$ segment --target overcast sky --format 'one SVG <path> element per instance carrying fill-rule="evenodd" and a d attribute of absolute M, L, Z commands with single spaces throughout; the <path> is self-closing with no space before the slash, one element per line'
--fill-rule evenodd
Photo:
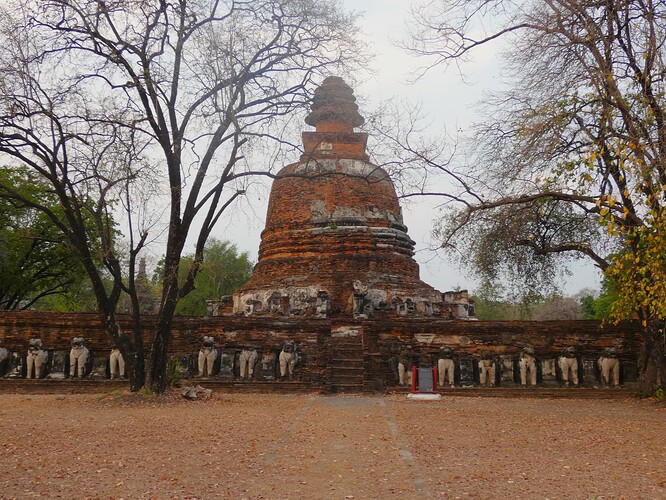
<path fill-rule="evenodd" d="M 420 63 L 390 42 L 404 36 L 410 0 L 342 0 L 348 8 L 362 13 L 359 25 L 374 57 L 371 67 L 375 72 L 360 76 L 361 83 L 354 89 L 364 106 L 376 106 L 380 101 L 394 97 L 415 102 L 421 102 L 429 114 L 429 120 L 435 128 L 445 128 L 450 132 L 466 128 L 474 119 L 473 105 L 481 100 L 485 90 L 495 88 L 500 84 L 499 65 L 497 58 L 497 47 L 484 47 L 464 69 L 466 80 L 464 84 L 456 71 L 433 70 L 415 84 L 408 81 Z M 451 265 L 445 255 L 430 250 L 438 245 L 431 236 L 433 221 L 437 218 L 436 200 L 421 199 L 403 205 L 404 218 L 411 238 L 416 241 L 416 258 L 421 268 L 421 278 L 442 292 L 458 287 L 474 290 L 476 284 L 466 272 Z M 256 260 L 266 209 L 267 193 L 263 193 L 259 201 L 232 216 L 230 222 L 220 226 L 215 236 L 236 242 L 240 250 L 247 251 Z M 600 275 L 591 264 L 576 264 L 573 277 L 564 285 L 564 293 L 573 294 L 586 287 L 599 288 Z M 361 113 L 367 115 L 369 110 L 361 108 Z"/>

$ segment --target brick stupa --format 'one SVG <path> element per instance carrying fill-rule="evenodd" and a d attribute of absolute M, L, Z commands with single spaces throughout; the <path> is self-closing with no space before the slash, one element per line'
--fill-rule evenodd
<path fill-rule="evenodd" d="M 419 267 L 413 258 L 414 242 L 409 238 L 394 185 L 385 170 L 369 162 L 366 152 L 367 134 L 353 131 L 364 123 L 351 88 L 340 77 L 328 77 L 316 91 L 306 123 L 316 128 L 315 132 L 303 132 L 304 153 L 299 161 L 284 168 L 279 172 L 272 186 L 265 227 L 262 233 L 258 261 L 251 280 L 233 295 L 233 314 L 286 316 L 367 318 L 374 317 L 429 316 L 452 318 L 467 316 L 467 292 L 443 294 L 419 279 Z"/>

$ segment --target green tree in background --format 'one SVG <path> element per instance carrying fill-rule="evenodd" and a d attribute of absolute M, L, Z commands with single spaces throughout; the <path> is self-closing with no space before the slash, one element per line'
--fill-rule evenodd
<path fill-rule="evenodd" d="M 97 312 L 97 305 L 90 281 L 85 274 L 82 274 L 83 280 L 70 285 L 61 293 L 43 297 L 34 303 L 33 309 L 40 310 L 58 312 Z"/>
<path fill-rule="evenodd" d="M 0 198 L 0 309 L 26 309 L 39 307 L 39 304 L 50 302 L 55 303 L 67 296 L 73 298 L 77 291 L 86 285 L 87 278 L 84 270 L 73 250 L 57 227 L 41 212 L 18 201 Z M 43 183 L 35 182 L 28 177 L 24 169 L 15 169 L 3 168 L 0 172 L 0 183 L 10 183 L 27 198 L 39 199 L 56 211 L 58 203 L 56 198 L 48 191 Z M 72 310 L 82 310 L 73 304 Z"/>
<path fill-rule="evenodd" d="M 218 299 L 222 296 L 231 294 L 251 277 L 253 265 L 247 252 L 239 253 L 236 246 L 227 241 L 222 241 L 212 238 L 207 244 L 203 253 L 203 261 L 194 283 L 196 288 L 180 301 L 176 310 L 176 315 L 187 316 L 204 316 L 206 312 L 206 301 Z M 179 280 L 184 282 L 187 278 L 187 271 L 190 267 L 194 256 L 188 255 L 182 258 Z M 155 272 L 155 278 L 159 279 L 164 261 L 160 261 Z"/>
<path fill-rule="evenodd" d="M 590 294 L 581 296 L 580 300 L 585 319 L 610 320 L 613 316 L 612 308 L 614 303 L 618 300 L 619 293 L 617 284 L 608 278 L 603 278 L 601 290 L 598 297 Z"/>
<path fill-rule="evenodd" d="M 475 292 L 472 297 L 475 301 L 475 309 L 476 315 L 479 320 L 526 320 L 531 319 L 532 313 L 535 307 L 543 302 L 544 298 L 541 294 L 507 294 L 505 289 L 485 279 Z"/>

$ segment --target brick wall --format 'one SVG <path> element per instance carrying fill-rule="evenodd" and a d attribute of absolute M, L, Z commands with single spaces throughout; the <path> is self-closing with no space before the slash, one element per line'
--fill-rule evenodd
<path fill-rule="evenodd" d="M 174 319 L 170 352 L 174 354 L 193 355 L 199 350 L 203 335 L 214 335 L 219 348 L 238 349 L 246 346 L 264 350 L 278 351 L 283 342 L 288 339 L 296 341 L 303 356 L 299 377 L 314 386 L 324 386 L 331 330 L 349 329 L 362 333 L 363 353 L 368 360 L 366 378 L 387 380 L 388 361 L 402 345 L 413 345 L 415 355 L 424 359 L 437 352 L 441 346 L 451 347 L 457 356 L 478 358 L 482 350 L 498 355 L 517 355 L 524 346 L 533 346 L 538 358 L 557 357 L 563 347 L 575 345 L 580 355 L 592 358 L 601 354 L 605 347 L 614 347 L 622 360 L 635 362 L 641 344 L 641 330 L 638 322 L 629 322 L 616 325 L 603 325 L 597 321 L 479 321 L 403 320 L 385 321 L 369 320 L 332 322 L 327 319 L 302 319 L 250 318 L 237 316 L 233 317 L 200 318 L 178 317 Z M 25 352 L 28 340 L 37 337 L 42 339 L 45 348 L 49 350 L 69 350 L 71 337 L 83 336 L 90 350 L 106 356 L 111 344 L 96 314 L 62 314 L 32 311 L 0 311 L 0 346 L 16 352 Z M 146 316 L 143 321 L 146 343 L 151 336 L 154 316 Z M 130 316 L 120 316 L 121 325 L 126 332 L 130 331 Z"/>

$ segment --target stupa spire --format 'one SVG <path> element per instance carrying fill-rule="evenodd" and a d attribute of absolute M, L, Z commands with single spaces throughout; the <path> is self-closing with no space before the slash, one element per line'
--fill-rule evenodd
<path fill-rule="evenodd" d="M 315 91 L 311 105 L 311 111 L 304 121 L 309 125 L 314 126 L 317 130 L 303 132 L 304 155 L 300 158 L 304 161 L 308 159 L 336 158 L 358 159 L 368 162 L 368 157 L 366 153 L 367 134 L 360 132 L 355 132 L 354 128 L 362 125 L 365 120 L 361 115 L 352 88 L 344 82 L 342 78 L 335 76 L 326 78 Z"/>
<path fill-rule="evenodd" d="M 315 90 L 310 113 L 305 120 L 306 124 L 316 127 L 317 132 L 343 131 L 352 132 L 354 127 L 358 127 L 364 124 L 364 118 L 360 115 L 359 110 L 353 90 L 341 77 L 331 76 L 325 79 L 319 87 Z"/>

